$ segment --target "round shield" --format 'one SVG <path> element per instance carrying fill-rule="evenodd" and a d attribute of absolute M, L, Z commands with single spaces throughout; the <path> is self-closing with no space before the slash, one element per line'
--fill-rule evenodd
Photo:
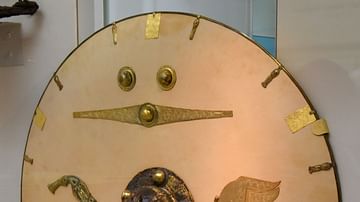
<path fill-rule="evenodd" d="M 27 142 L 22 177 L 22 202 L 99 201 L 240 201 L 337 201 L 338 197 L 335 164 L 331 156 L 326 137 L 328 132 L 325 120 L 319 118 L 311 104 L 284 66 L 246 36 L 226 26 L 204 17 L 188 14 L 168 12 L 161 12 L 141 15 L 122 20 L 108 26 L 91 36 L 68 56 L 51 79 L 36 109 Z"/>

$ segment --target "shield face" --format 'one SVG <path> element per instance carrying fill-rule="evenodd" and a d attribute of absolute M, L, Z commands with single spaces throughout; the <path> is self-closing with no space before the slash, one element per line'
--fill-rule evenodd
<path fill-rule="evenodd" d="M 125 196 L 123 192 L 136 174 L 150 168 L 159 167 L 170 170 L 183 181 L 195 201 L 214 201 L 215 196 L 221 196 L 216 200 L 229 201 L 232 196 L 237 201 L 338 201 L 336 180 L 328 147 L 324 138 L 313 134 L 311 125 L 316 119 L 309 107 L 308 116 L 312 117 L 304 127 L 293 135 L 285 119 L 296 111 L 310 104 L 284 69 L 265 89 L 261 84 L 280 64 L 246 37 L 226 27 L 202 17 L 196 27 L 196 16 L 177 13 L 161 13 L 161 18 L 151 20 L 159 20 L 160 24 L 149 24 L 149 18 L 157 16 L 142 15 L 123 20 L 96 33 L 69 55 L 51 80 L 40 101 L 30 129 L 25 154 L 34 160 L 32 164 L 24 162 L 22 178 L 22 202 L 90 201 L 91 196 L 98 201 L 119 201 Z M 273 194 L 268 200 L 256 198 L 251 192 L 263 193 L 257 185 L 270 187 L 268 191 Z M 158 33 L 158 39 L 145 39 L 149 26 L 155 26 L 153 31 Z M 313 167 L 321 171 L 310 174 L 308 167 L 330 162 L 329 167 Z M 83 190 L 81 197 L 71 193 L 70 188 L 63 188 L 67 185 Z M 222 191 L 226 185 L 238 179 L 238 186 L 229 185 L 233 191 Z M 294 115 L 295 122 L 302 119 Z M 64 176 L 63 181 L 55 181 Z"/>

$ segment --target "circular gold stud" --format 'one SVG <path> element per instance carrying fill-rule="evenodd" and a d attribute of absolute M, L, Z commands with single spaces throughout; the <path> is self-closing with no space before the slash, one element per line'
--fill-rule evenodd
<path fill-rule="evenodd" d="M 131 198 L 132 194 L 129 190 L 124 190 L 122 193 L 122 194 L 121 198 L 123 202 L 124 202 Z"/>
<path fill-rule="evenodd" d="M 149 127 L 150 127 L 156 124 L 158 116 L 158 114 L 157 110 L 155 106 L 149 103 L 145 103 L 147 104 L 143 104 L 140 108 L 139 113 L 138 115 L 139 119 L 144 126 Z"/>
<path fill-rule="evenodd" d="M 175 85 L 177 79 L 175 70 L 169 66 L 167 65 L 165 65 L 160 68 L 157 73 L 157 80 L 162 90 L 163 90 L 167 91 L 172 89 Z"/>
<path fill-rule="evenodd" d="M 164 171 L 163 171 L 159 169 L 158 170 L 157 169 L 153 175 L 152 174 L 152 179 L 156 185 L 160 185 L 164 183 L 166 177 Z"/>
<path fill-rule="evenodd" d="M 136 77 L 135 73 L 130 67 L 124 66 L 119 70 L 117 78 L 118 80 L 118 84 L 121 89 L 125 91 L 129 91 L 133 89 L 135 85 L 136 81 Z"/>

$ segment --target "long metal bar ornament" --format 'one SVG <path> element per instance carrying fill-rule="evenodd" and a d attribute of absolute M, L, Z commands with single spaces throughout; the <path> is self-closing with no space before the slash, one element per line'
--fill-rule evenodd
<path fill-rule="evenodd" d="M 273 70 L 270 74 L 261 84 L 263 87 L 263 88 L 267 88 L 267 87 L 272 81 L 274 79 L 280 74 L 281 70 L 283 70 L 283 66 L 279 66 L 279 67 Z"/>
<path fill-rule="evenodd" d="M 56 190 L 61 186 L 67 186 L 70 184 L 72 189 L 73 195 L 81 202 L 96 202 L 96 200 L 91 194 L 86 184 L 79 178 L 75 176 L 69 175 L 65 175 L 54 182 L 48 185 L 48 188 L 51 193 L 55 194 Z"/>
<path fill-rule="evenodd" d="M 150 103 L 144 103 L 146 104 L 125 107 L 121 108 L 98 110 L 90 111 L 74 112 L 72 117 L 77 118 L 100 119 L 117 121 L 126 123 L 142 125 L 142 126 L 149 127 L 166 124 L 178 122 L 197 120 L 204 119 L 213 119 L 229 117 L 233 117 L 233 111 L 218 111 L 206 110 L 190 109 L 178 108 L 166 106 L 155 105 Z"/>

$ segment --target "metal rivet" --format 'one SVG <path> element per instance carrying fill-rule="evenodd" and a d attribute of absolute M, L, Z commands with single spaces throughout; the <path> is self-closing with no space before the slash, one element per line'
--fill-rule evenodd
<path fill-rule="evenodd" d="M 132 194 L 129 190 L 126 190 L 122 192 L 122 196 L 121 197 L 122 201 L 126 201 L 131 198 Z"/>
<path fill-rule="evenodd" d="M 163 171 L 159 169 L 160 170 L 156 170 L 154 174 L 152 175 L 152 179 L 156 185 L 160 185 L 164 183 L 166 177 L 164 171 Z"/>
<path fill-rule="evenodd" d="M 141 119 L 147 122 L 149 122 L 153 121 L 154 117 L 154 112 L 150 109 L 146 108 L 144 109 L 139 113 L 141 113 L 140 117 L 141 115 Z"/>
<path fill-rule="evenodd" d="M 155 106 L 149 103 L 148 103 L 141 105 L 139 112 L 139 119 L 144 126 L 149 127 L 154 126 L 152 125 L 156 124 L 158 116 L 157 110 Z"/>
<path fill-rule="evenodd" d="M 162 66 L 157 73 L 157 80 L 161 88 L 166 91 L 171 90 L 175 85 L 177 79 L 175 70 L 169 66 L 167 65 L 163 66 Z"/>
<path fill-rule="evenodd" d="M 135 73 L 130 67 L 124 66 L 126 67 L 122 67 L 119 71 L 117 79 L 118 79 L 118 84 L 121 89 L 125 91 L 129 91 L 133 89 L 135 85 L 136 81 L 136 78 Z"/>

